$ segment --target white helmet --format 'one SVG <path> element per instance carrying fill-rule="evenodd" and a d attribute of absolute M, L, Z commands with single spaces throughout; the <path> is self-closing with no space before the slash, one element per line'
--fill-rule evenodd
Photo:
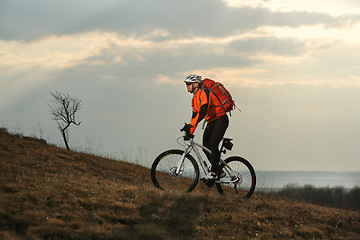
<path fill-rule="evenodd" d="M 187 76 L 185 80 L 184 81 L 184 82 L 195 83 L 201 83 L 202 81 L 202 77 L 200 75 L 192 74 L 188 76 Z"/>

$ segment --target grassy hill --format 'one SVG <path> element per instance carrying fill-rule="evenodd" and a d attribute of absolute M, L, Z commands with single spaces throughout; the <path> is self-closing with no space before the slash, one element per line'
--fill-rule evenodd
<path fill-rule="evenodd" d="M 233 196 L 223 197 L 218 194 L 215 188 L 208 188 L 201 182 L 191 194 L 181 194 L 159 191 L 152 186 L 149 169 L 128 163 L 70 151 L 50 145 L 35 139 L 18 137 L 0 130 L 0 239 L 154 239 L 360 239 L 360 212 L 351 211 L 306 204 L 268 194 L 255 193 L 250 200 L 242 200 Z"/>

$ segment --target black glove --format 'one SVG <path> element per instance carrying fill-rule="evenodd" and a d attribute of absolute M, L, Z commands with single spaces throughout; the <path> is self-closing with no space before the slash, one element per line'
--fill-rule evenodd
<path fill-rule="evenodd" d="M 191 124 L 187 124 L 185 123 L 184 127 L 179 131 L 182 131 L 186 133 L 185 137 L 184 135 L 184 140 L 189 140 L 194 138 L 194 135 L 190 133 L 190 130 L 193 126 Z"/>
<path fill-rule="evenodd" d="M 179 130 L 188 134 L 190 134 L 190 130 L 193 126 L 189 124 L 187 124 L 185 123 L 184 127 L 181 129 Z"/>

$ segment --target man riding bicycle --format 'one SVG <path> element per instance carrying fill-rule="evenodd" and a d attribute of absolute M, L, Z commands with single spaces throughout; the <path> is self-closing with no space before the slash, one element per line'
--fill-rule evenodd
<path fill-rule="evenodd" d="M 211 172 L 205 176 L 205 180 L 213 180 L 217 179 L 223 175 L 218 172 L 219 166 L 220 151 L 219 150 L 219 144 L 223 138 L 229 124 L 229 120 L 225 111 L 218 111 L 221 106 L 217 98 L 211 91 L 202 84 L 202 77 L 193 73 L 184 80 L 188 92 L 194 94 L 191 103 L 193 112 L 191 122 L 184 127 L 183 130 L 188 130 L 192 136 L 198 124 L 205 118 L 207 124 L 203 136 L 203 145 L 212 151 L 212 155 L 205 151 L 204 152 L 212 165 L 211 168 Z"/>

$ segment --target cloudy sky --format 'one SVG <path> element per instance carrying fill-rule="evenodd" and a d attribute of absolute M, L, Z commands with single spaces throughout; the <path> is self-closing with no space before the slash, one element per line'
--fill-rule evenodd
<path fill-rule="evenodd" d="M 111 0 L 93 1 L 83 0 L 0 0 L 0 126 L 29 135 L 41 136 L 51 143 L 63 145 L 56 123 L 49 115 L 50 91 L 60 91 L 82 100 L 84 106 L 78 113 L 78 120 L 82 122 L 80 126 L 72 126 L 70 130 L 70 146 L 110 154 L 119 158 L 141 158 L 142 164 L 149 166 L 158 153 L 169 148 L 179 148 L 176 139 L 181 136 L 179 129 L 191 118 L 190 95 L 186 91 L 183 81 L 188 74 L 195 73 L 223 82 L 232 94 L 242 112 L 233 111 L 227 136 L 235 139 L 232 154 L 243 156 L 251 161 L 256 170 L 308 170 L 331 171 L 360 171 L 360 120 L 360 2 L 356 0 L 295 0 L 291 1 L 285 0 Z M 199 127 L 196 132 L 196 140 L 201 141 L 203 130 Z"/>

